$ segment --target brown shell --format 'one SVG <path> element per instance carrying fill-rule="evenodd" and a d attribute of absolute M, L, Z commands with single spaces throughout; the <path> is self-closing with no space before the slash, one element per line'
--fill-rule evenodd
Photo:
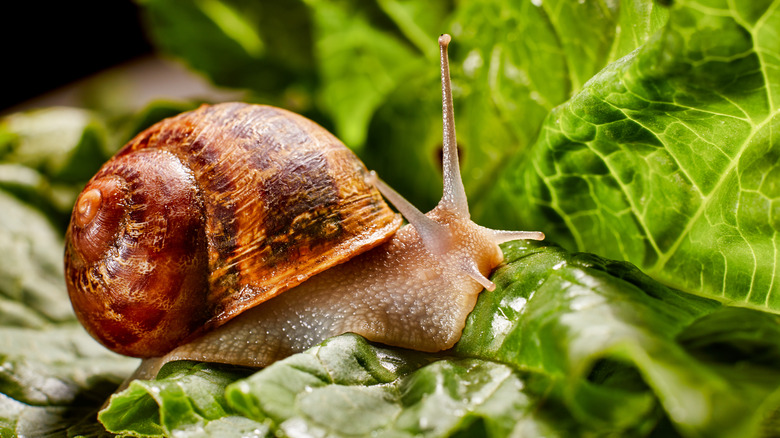
<path fill-rule="evenodd" d="M 303 117 L 275 107 L 231 103 L 208 106 L 162 121 L 135 137 L 90 180 L 75 207 L 68 231 L 65 260 L 68 290 L 76 313 L 89 332 L 108 347 L 120 353 L 140 357 L 160 356 L 182 342 L 227 321 L 237 314 L 303 282 L 307 278 L 388 240 L 400 225 L 400 218 L 388 208 L 378 191 L 367 182 L 367 170 L 348 148 L 322 127 Z"/>

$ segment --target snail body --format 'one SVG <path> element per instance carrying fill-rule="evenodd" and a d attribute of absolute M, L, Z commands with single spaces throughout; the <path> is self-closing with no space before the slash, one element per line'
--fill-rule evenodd
<path fill-rule="evenodd" d="M 292 353 L 301 351 L 337 334 L 353 332 L 373 341 L 424 351 L 434 352 L 449 348 L 459 339 L 467 316 L 473 308 L 483 286 L 471 277 L 479 272 L 487 274 L 502 261 L 503 255 L 487 230 L 472 230 L 463 218 L 441 211 L 429 215 L 434 217 L 433 223 L 445 230 L 453 230 L 452 247 L 440 252 L 429 247 L 431 236 L 421 236 L 414 226 L 404 226 L 386 243 L 317 275 L 295 288 L 243 313 L 219 329 L 176 349 L 167 355 L 164 362 L 183 359 L 205 361 L 218 357 L 230 363 L 248 366 L 265 366 Z M 476 256 L 481 266 L 462 266 Z"/>
<path fill-rule="evenodd" d="M 67 236 L 65 263 L 68 288 L 75 311 L 87 330 L 107 347 L 124 354 L 145 358 L 135 377 L 151 377 L 164 362 L 184 359 L 261 366 L 312 346 L 334 335 L 350 332 L 390 345 L 429 352 L 450 348 L 458 339 L 480 291 L 496 287 L 486 276 L 504 259 L 498 244 L 519 238 L 542 239 L 543 233 L 492 230 L 472 223 L 459 171 L 446 49 L 450 36 L 440 37 L 444 118 L 444 193 L 439 205 L 424 215 L 370 172 L 335 137 L 306 118 L 276 108 L 235 103 L 207 106 L 161 122 L 138 135 L 101 169 L 78 198 Z M 400 228 L 400 218 L 386 206 L 383 194 L 410 223 Z"/>

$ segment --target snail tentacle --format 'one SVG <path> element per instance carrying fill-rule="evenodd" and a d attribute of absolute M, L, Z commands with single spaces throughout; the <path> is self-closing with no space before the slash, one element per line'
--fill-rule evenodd
<path fill-rule="evenodd" d="M 444 180 L 443 181 L 443 195 L 440 203 L 442 207 L 467 219 L 470 217 L 468 203 L 464 186 L 461 178 L 457 146 L 457 140 L 455 128 L 454 113 L 448 55 L 448 46 L 451 40 L 450 35 L 444 34 L 439 37 L 441 71 L 442 106 L 443 110 L 443 155 L 442 159 Z"/>

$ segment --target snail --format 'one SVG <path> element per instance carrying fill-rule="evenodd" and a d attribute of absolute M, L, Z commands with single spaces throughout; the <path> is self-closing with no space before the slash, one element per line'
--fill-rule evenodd
<path fill-rule="evenodd" d="M 447 52 L 450 36 L 439 37 L 443 104 L 443 197 L 435 208 L 425 215 L 365 168 L 353 153 L 329 132 L 306 118 L 275 107 L 237 103 L 209 105 L 159 122 L 136 136 L 98 171 L 77 199 L 66 236 L 65 262 L 67 287 L 75 313 L 88 332 L 108 348 L 121 354 L 144 358 L 135 377 L 152 378 L 161 365 L 172 360 L 192 360 L 261 367 L 344 332 L 354 332 L 372 341 L 431 353 L 451 348 L 459 338 L 480 291 L 496 287 L 486 276 L 504 259 L 498 244 L 515 239 L 544 239 L 542 232 L 492 230 L 472 223 L 459 169 Z M 401 218 L 388 207 L 382 196 L 389 200 L 409 223 L 401 228 Z"/>

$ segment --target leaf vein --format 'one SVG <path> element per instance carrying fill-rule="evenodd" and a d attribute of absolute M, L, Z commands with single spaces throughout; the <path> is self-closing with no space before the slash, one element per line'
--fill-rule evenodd
<path fill-rule="evenodd" d="M 704 196 L 700 205 L 692 215 L 685 227 L 680 233 L 677 239 L 673 242 L 668 251 L 659 254 L 659 258 L 654 266 L 649 269 L 650 272 L 657 272 L 664 268 L 669 259 L 674 255 L 684 239 L 688 236 L 691 231 L 711 202 L 719 191 L 720 187 L 728 180 L 728 176 L 732 174 L 738 165 L 739 160 L 732 160 L 722 174 L 721 178 L 717 181 L 710 193 Z M 737 156 L 741 156 L 750 144 L 755 136 L 767 124 L 779 113 L 776 111 L 756 126 L 740 146 Z"/>

